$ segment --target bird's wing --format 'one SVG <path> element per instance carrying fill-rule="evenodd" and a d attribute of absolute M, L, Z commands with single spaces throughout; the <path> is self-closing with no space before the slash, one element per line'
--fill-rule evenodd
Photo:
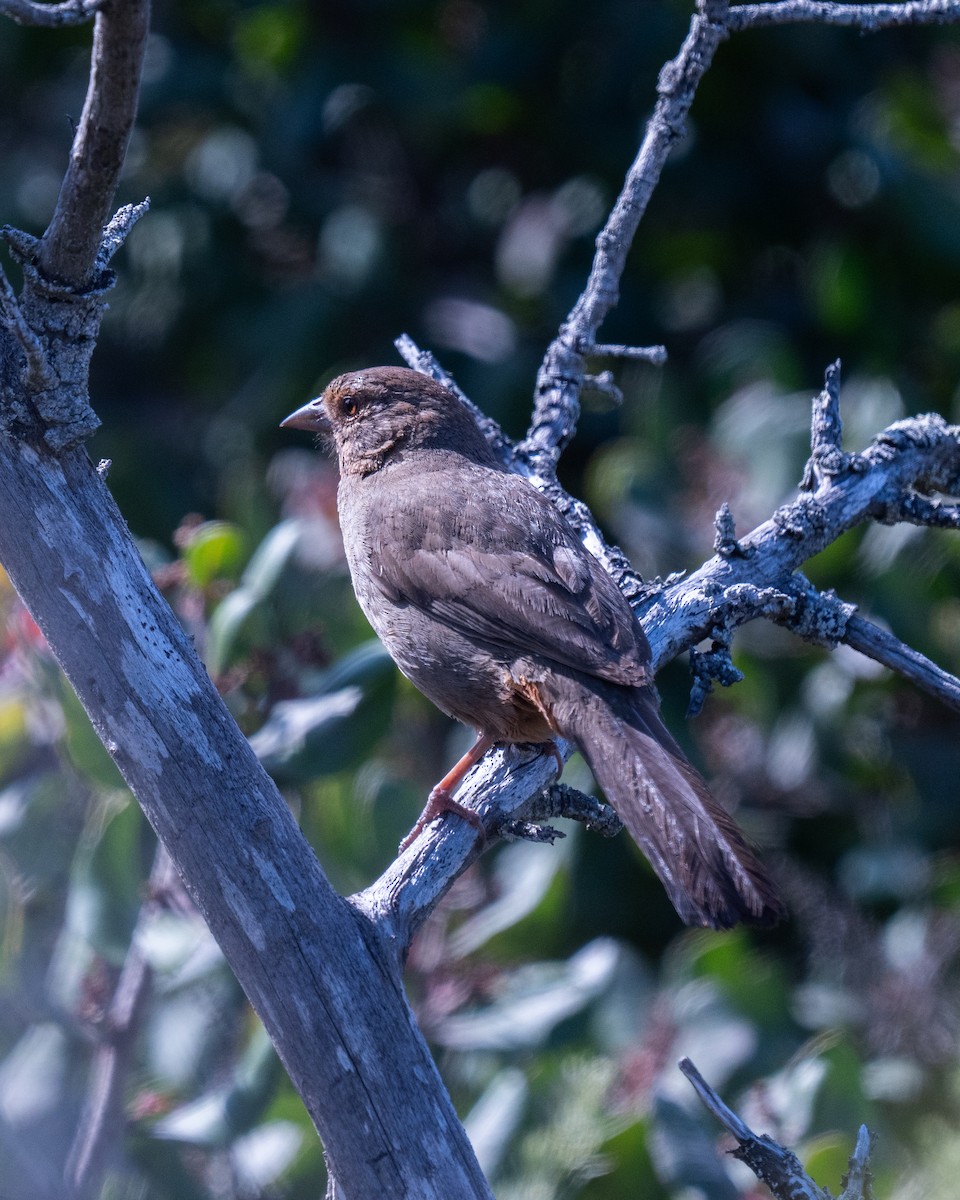
<path fill-rule="evenodd" d="M 513 655 L 531 654 L 613 682 L 634 685 L 648 682 L 649 649 L 643 631 L 621 592 L 593 556 L 582 546 L 550 501 L 516 475 L 486 471 L 478 473 L 475 489 L 461 487 L 454 498 L 444 486 L 444 472 L 426 482 L 421 476 L 416 511 L 382 513 L 382 525 L 371 541 L 373 582 L 390 601 L 415 605 L 445 625 Z M 490 476 L 495 487 L 497 504 L 490 504 Z M 404 493 L 390 489 L 393 501 Z M 400 527 L 405 533 L 400 539 L 392 535 Z"/>

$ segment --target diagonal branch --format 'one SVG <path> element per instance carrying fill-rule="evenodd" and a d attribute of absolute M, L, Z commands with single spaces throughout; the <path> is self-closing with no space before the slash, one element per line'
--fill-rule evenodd
<path fill-rule="evenodd" d="M 772 517 L 736 543 L 737 553 L 718 554 L 686 578 L 674 582 L 638 605 L 652 647 L 654 664 L 661 665 L 711 633 L 727 602 L 723 598 L 736 586 L 790 590 L 789 579 L 800 566 L 849 529 L 866 520 L 875 519 L 898 497 L 910 491 L 954 493 L 960 490 L 960 427 L 949 425 L 936 413 L 896 422 L 878 435 L 866 450 L 851 458 L 840 473 L 825 476 L 814 492 L 801 490 L 796 499 L 777 510 Z"/>
<path fill-rule="evenodd" d="M 159 846 L 156 852 L 146 900 L 141 909 L 126 958 L 104 1021 L 104 1040 L 95 1052 L 89 1089 L 65 1170 L 65 1179 L 74 1200 L 92 1200 L 101 1193 L 104 1172 L 111 1150 L 124 1134 L 123 1101 L 141 1016 L 150 987 L 151 971 L 142 945 L 144 930 L 177 881 L 172 862 L 163 847 Z"/>
<path fill-rule="evenodd" d="M 713 652 L 697 655 L 691 709 L 703 703 L 712 679 L 735 683 L 738 674 L 729 659 L 729 645 L 736 627 L 760 617 L 782 624 L 806 640 L 833 648 L 842 641 L 900 673 L 950 706 L 960 709 L 960 681 L 857 614 L 854 607 L 830 593 L 818 593 L 800 572 L 801 565 L 853 526 L 867 520 L 881 520 L 900 496 L 916 492 L 960 492 L 960 429 L 934 413 L 898 422 L 881 432 L 864 452 L 855 455 L 842 452 L 839 407 L 839 362 L 827 368 L 824 390 L 813 400 L 812 456 L 796 498 L 745 537 L 737 540 L 732 517 L 726 505 L 718 515 L 717 554 L 689 577 L 671 580 L 651 594 L 642 594 L 633 600 L 651 646 L 654 671 L 707 637 L 715 643 Z M 483 835 L 463 821 L 435 822 L 369 887 L 350 901 L 382 929 L 400 959 L 426 916 L 483 848 Z M 529 820 L 531 800 L 552 782 L 555 773 L 552 755 L 531 755 L 521 747 L 496 747 L 467 775 L 457 800 L 478 811 L 487 829 Z M 579 531 L 593 553 L 600 536 L 586 507 L 575 501 L 584 516 Z M 435 360 L 409 348 L 405 347 L 419 369 L 446 376 Z"/>
<path fill-rule="evenodd" d="M 149 28 L 150 0 L 104 0 L 96 15 L 90 78 L 86 99 L 53 216 L 41 241 L 37 265 L 42 275 L 81 291 L 92 283 L 103 230 L 109 216 L 137 110 L 142 65 Z"/>
<path fill-rule="evenodd" d="M 596 243 L 597 248 L 586 287 L 545 354 L 537 377 L 535 405 L 530 427 L 520 449 L 533 474 L 553 478 L 562 449 L 572 437 L 579 414 L 579 395 L 583 379 L 585 357 L 593 351 L 600 325 L 619 300 L 619 284 L 632 241 L 671 150 L 684 136 L 686 119 L 697 88 L 727 33 L 723 22 L 727 4 L 713 0 L 698 0 L 697 10 L 678 56 L 663 67 L 658 84 L 658 98 L 638 153 L 627 174 L 623 188 Z"/>
<path fill-rule="evenodd" d="M 925 656 L 875 624 L 858 615 L 853 615 L 848 622 L 842 640 L 854 649 L 908 679 L 916 686 L 956 711 L 960 711 L 960 679 L 944 670 Z"/>
<path fill-rule="evenodd" d="M 833 1200 L 830 1192 L 821 1188 L 807 1175 L 795 1154 L 766 1135 L 758 1135 L 725 1103 L 688 1058 L 682 1058 L 678 1067 L 691 1083 L 705 1107 L 736 1140 L 738 1144 L 730 1153 L 745 1163 L 778 1200 Z M 871 1200 L 869 1158 L 871 1147 L 871 1137 L 865 1126 L 861 1125 L 840 1200 Z"/>

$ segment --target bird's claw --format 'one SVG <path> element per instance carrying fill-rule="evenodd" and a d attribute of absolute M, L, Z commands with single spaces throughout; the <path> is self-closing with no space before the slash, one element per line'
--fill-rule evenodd
<path fill-rule="evenodd" d="M 399 853 L 405 851 L 419 836 L 428 824 L 438 817 L 450 812 L 462 818 L 478 830 L 484 843 L 488 839 L 480 816 L 473 810 L 456 800 L 447 788 L 437 785 L 430 793 L 427 803 L 412 829 L 399 845 Z"/>

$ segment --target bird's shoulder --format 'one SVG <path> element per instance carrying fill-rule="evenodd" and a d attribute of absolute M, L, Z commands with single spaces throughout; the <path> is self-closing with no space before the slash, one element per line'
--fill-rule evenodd
<path fill-rule="evenodd" d="M 517 475 L 446 452 L 418 455 L 364 479 L 362 546 L 354 544 L 354 559 L 389 604 L 413 604 L 451 628 L 518 653 L 527 652 L 615 682 L 633 685 L 646 682 L 649 647 L 628 603 L 597 560 L 583 546 L 551 501 Z"/>

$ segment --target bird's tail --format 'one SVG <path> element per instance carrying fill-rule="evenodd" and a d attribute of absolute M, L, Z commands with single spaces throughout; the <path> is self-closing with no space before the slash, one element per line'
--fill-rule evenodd
<path fill-rule="evenodd" d="M 555 725 L 564 736 L 576 741 L 607 797 L 660 878 L 680 917 L 688 924 L 727 929 L 741 921 L 761 926 L 773 925 L 783 914 L 781 903 L 765 871 L 728 813 L 719 805 L 660 719 L 656 692 L 651 688 L 626 688 L 595 682 L 588 683 L 568 678 L 556 679 L 557 694 L 547 698 Z M 540 683 L 541 690 L 553 690 L 549 684 Z"/>

